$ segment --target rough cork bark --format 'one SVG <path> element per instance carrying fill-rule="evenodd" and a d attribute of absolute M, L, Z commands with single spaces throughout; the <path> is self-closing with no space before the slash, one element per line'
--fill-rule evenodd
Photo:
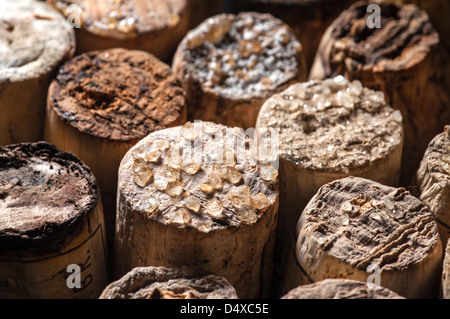
<path fill-rule="evenodd" d="M 425 151 L 429 142 L 441 131 L 443 126 L 450 123 L 450 111 L 447 78 L 444 57 L 438 34 L 434 29 L 426 13 L 414 5 L 398 6 L 392 3 L 379 3 L 381 10 L 381 29 L 369 29 L 366 24 L 369 13 L 366 13 L 367 6 L 375 1 L 356 3 L 338 17 L 328 29 L 322 38 L 309 79 L 320 79 L 341 74 L 350 79 L 359 79 L 364 86 L 384 91 L 387 102 L 402 112 L 404 117 L 405 139 L 402 166 L 402 183 L 408 186 L 419 166 L 422 155 Z"/>
<path fill-rule="evenodd" d="M 99 299 L 237 299 L 238 297 L 235 290 L 228 281 L 224 278 L 199 269 L 185 267 L 174 269 L 162 267 L 136 267 L 119 280 L 110 284 L 103 292 Z"/>
<path fill-rule="evenodd" d="M 280 210 L 277 228 L 277 240 L 275 254 L 275 286 L 283 285 L 283 281 L 290 281 L 285 269 L 288 258 L 293 262 L 294 258 L 293 253 L 295 226 L 305 206 L 322 185 L 337 179 L 353 175 L 377 181 L 388 185 L 397 186 L 399 182 L 403 139 L 402 116 L 384 101 L 382 93 L 362 87 L 359 81 L 350 82 L 342 77 L 321 81 L 313 81 L 292 85 L 286 90 L 270 98 L 263 106 L 258 117 L 257 130 L 270 128 L 279 131 L 280 183 Z"/>
<path fill-rule="evenodd" d="M 152 133 L 130 150 L 124 158 L 119 169 L 118 204 L 118 213 L 116 229 L 115 262 L 117 276 L 121 276 L 135 267 L 160 266 L 175 268 L 184 266 L 199 267 L 224 277 L 233 285 L 241 298 L 257 298 L 268 295 L 271 277 L 274 239 L 278 207 L 278 191 L 277 172 L 268 166 L 258 164 L 244 145 L 249 142 L 248 138 L 243 140 L 245 144 L 234 149 L 235 139 L 241 131 L 212 123 L 204 122 L 199 126 L 203 133 L 193 135 L 189 124 Z M 192 151 L 191 140 L 198 142 L 202 149 L 194 154 L 201 159 L 194 164 L 188 154 Z M 223 149 L 228 160 L 221 164 Z M 224 141 L 220 134 L 228 134 Z"/>
<path fill-rule="evenodd" d="M 431 212 L 435 215 L 439 231 L 443 246 L 445 246 L 450 237 L 450 126 L 446 126 L 444 132 L 438 135 L 432 140 L 427 149 L 416 176 L 416 182 L 419 186 L 421 194 L 420 197 L 423 202 L 430 207 Z"/>
<path fill-rule="evenodd" d="M 327 279 L 308 285 L 300 286 L 292 290 L 282 297 L 282 299 L 403 299 L 405 298 L 388 289 L 382 287 L 371 285 L 358 281 L 343 279 Z"/>
<path fill-rule="evenodd" d="M 218 15 L 208 19 L 188 34 L 179 45 L 174 57 L 173 68 L 186 91 L 189 110 L 188 119 L 211 121 L 226 125 L 247 128 L 254 127 L 258 113 L 262 104 L 272 95 L 299 81 L 306 80 L 307 72 L 301 44 L 297 40 L 289 27 L 281 21 L 268 14 L 250 13 L 242 13 L 236 16 L 225 14 Z"/>
<path fill-rule="evenodd" d="M 312 66 L 321 37 L 327 28 L 341 12 L 356 0 L 267 0 L 234 0 L 234 8 L 236 12 L 247 11 L 252 11 L 269 13 L 280 19 L 289 25 L 301 43 L 308 68 Z"/>
<path fill-rule="evenodd" d="M 117 177 L 120 162 L 127 151 L 139 141 L 153 131 L 182 124 L 186 121 L 186 108 L 183 89 L 169 67 L 150 54 L 142 51 L 119 49 L 111 49 L 103 51 L 95 51 L 78 56 L 64 65 L 50 87 L 48 97 L 45 133 L 46 140 L 65 150 L 75 154 L 92 169 L 98 181 L 102 194 L 108 238 L 112 248 L 116 211 Z"/>
<path fill-rule="evenodd" d="M 117 1 L 105 0 L 48 0 L 49 4 L 60 11 L 66 18 L 72 18 L 76 15 L 80 16 L 80 27 L 75 30 L 77 41 L 77 54 L 95 50 L 101 50 L 119 47 L 134 50 L 142 50 L 153 54 L 161 59 L 168 59 L 173 53 L 181 40 L 188 30 L 189 24 L 188 0 L 121 0 Z M 81 14 L 77 14 L 76 8 L 81 8 Z M 76 18 L 70 20 L 76 23 Z"/>
<path fill-rule="evenodd" d="M 28 0 L 6 0 L 0 2 L 0 37 L 1 41 L 0 64 L 0 145 L 5 145 L 23 142 L 35 142 L 43 139 L 43 132 L 46 94 L 48 87 L 52 78 L 61 64 L 72 57 L 75 49 L 75 37 L 71 26 L 54 10 L 50 8 L 44 3 Z"/>
<path fill-rule="evenodd" d="M 379 267 L 380 285 L 408 298 L 436 298 L 438 293 L 438 285 L 442 264 L 442 246 L 434 217 L 427 206 L 411 195 L 403 188 L 394 188 L 361 178 L 349 177 L 324 185 L 308 204 L 299 220 L 297 227 L 297 240 L 295 248 L 297 277 L 293 276 L 291 280 L 295 283 L 308 282 L 312 283 L 329 278 L 337 278 L 352 279 L 366 282 L 374 271 L 369 267 Z"/>
<path fill-rule="evenodd" d="M 443 266 L 442 285 L 443 298 L 446 299 L 450 299 L 450 240 L 447 244 L 444 260 Z"/>
<path fill-rule="evenodd" d="M 0 148 L 0 236 L 0 297 L 5 298 L 98 298 L 106 285 L 107 265 L 103 213 L 96 181 L 90 170 L 73 154 L 60 151 L 50 144 L 40 143 L 12 145 Z M 81 269 L 81 286 L 76 289 L 69 289 L 66 280 L 71 273 L 67 273 L 67 267 L 72 264 L 78 264 Z"/>

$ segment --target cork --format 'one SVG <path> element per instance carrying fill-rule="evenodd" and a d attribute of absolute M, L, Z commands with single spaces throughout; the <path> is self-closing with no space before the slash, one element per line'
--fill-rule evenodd
<path fill-rule="evenodd" d="M 334 181 L 323 186 L 307 205 L 297 224 L 297 236 L 295 252 L 297 265 L 297 279 L 303 278 L 307 282 L 312 283 L 329 278 L 338 278 L 351 279 L 368 282 L 378 277 L 380 285 L 393 291 L 406 298 L 437 298 L 437 288 L 441 270 L 443 250 L 434 216 L 426 205 L 403 188 L 395 188 L 357 177 L 349 177 Z M 295 278 L 290 279 L 295 282 Z"/>
<path fill-rule="evenodd" d="M 61 12 L 70 22 L 76 26 L 77 48 L 77 54 L 98 50 L 102 50 L 119 47 L 134 50 L 143 50 L 165 60 L 170 58 L 178 44 L 189 29 L 189 8 L 187 0 L 170 0 L 166 1 L 158 0 L 104 0 L 100 1 L 92 0 L 71 1 L 59 0 L 48 0 L 49 5 Z"/>
<path fill-rule="evenodd" d="M 189 108 L 189 120 L 198 120 L 211 121 L 230 126 L 237 126 L 245 129 L 254 127 L 259 110 L 264 101 L 272 95 L 284 89 L 290 84 L 306 79 L 306 74 L 305 62 L 302 51 L 302 47 L 289 27 L 281 21 L 268 14 L 261 14 L 253 12 L 236 15 L 222 14 L 211 17 L 189 32 L 180 44 L 174 57 L 172 66 L 186 91 Z"/>
<path fill-rule="evenodd" d="M 208 122 L 188 124 L 155 132 L 141 141 L 126 154 L 119 169 L 118 204 L 115 249 L 116 276 L 121 276 L 135 267 L 160 266 L 175 268 L 185 266 L 202 268 L 225 278 L 234 286 L 240 298 L 257 298 L 267 295 L 270 287 L 275 229 L 278 209 L 278 173 L 273 166 L 259 163 L 245 146 L 252 141 L 242 135 L 243 131 Z"/>
<path fill-rule="evenodd" d="M 72 57 L 75 49 L 75 37 L 71 26 L 54 10 L 50 8 L 44 3 L 28 0 L 5 0 L 0 3 L 0 37 L 1 41 L 0 66 L 0 145 L 5 145 L 26 142 L 35 142 L 43 139 L 44 120 L 46 93 L 51 80 L 56 73 L 60 65 Z"/>
<path fill-rule="evenodd" d="M 150 267 L 136 267 L 119 280 L 110 284 L 103 292 L 99 299 L 237 299 L 238 297 L 235 290 L 227 280 L 223 277 L 214 275 L 204 270 L 184 267 L 180 268 Z"/>
<path fill-rule="evenodd" d="M 441 131 L 443 126 L 450 122 L 448 86 L 449 72 L 445 66 L 446 62 L 439 35 L 435 30 L 426 12 L 414 5 L 398 5 L 394 3 L 374 1 L 365 1 L 356 3 L 342 13 L 330 26 L 322 38 L 309 78 L 314 79 L 322 79 L 342 75 L 351 80 L 358 79 L 366 87 L 383 91 L 387 102 L 402 113 L 405 133 L 405 142 L 402 163 L 402 184 L 410 186 L 429 142 Z M 367 22 L 371 13 L 366 12 L 369 4 L 376 4 L 380 6 L 381 14 L 380 20 L 381 28 L 369 28 Z"/>
<path fill-rule="evenodd" d="M 96 181 L 90 169 L 71 153 L 66 153 L 45 142 L 10 145 L 0 148 L 0 248 L 0 297 L 5 298 L 37 298 L 41 299 L 54 298 L 97 298 L 106 286 L 106 248 L 103 212 Z M 69 287 L 67 281 L 70 274 L 67 270 L 69 265 L 77 265 L 81 268 L 80 287 Z"/>
<path fill-rule="evenodd" d="M 118 48 L 86 53 L 76 57 L 62 66 L 57 77 L 53 80 L 48 93 L 45 133 L 46 140 L 65 150 L 75 154 L 92 169 L 98 181 L 102 194 L 108 238 L 111 248 L 113 244 L 117 187 L 117 174 L 120 162 L 127 151 L 141 139 L 154 131 L 182 124 L 186 121 L 186 107 L 183 89 L 168 65 L 162 62 L 151 54 L 141 51 Z"/>
<path fill-rule="evenodd" d="M 279 132 L 280 190 L 280 210 L 277 229 L 277 250 L 276 285 L 285 280 L 289 281 L 285 269 L 288 257 L 293 262 L 292 250 L 295 226 L 305 206 L 323 184 L 352 175 L 366 178 L 397 187 L 400 178 L 403 137 L 402 114 L 386 103 L 383 92 L 365 89 L 359 81 L 350 81 L 341 76 L 322 81 L 318 80 L 295 84 L 284 91 L 271 97 L 262 107 L 258 117 L 257 131 L 271 129 Z"/>
<path fill-rule="evenodd" d="M 326 279 L 316 283 L 295 288 L 282 297 L 282 299 L 405 299 L 405 298 L 386 288 L 374 285 L 371 285 L 360 281 L 344 279 Z"/>

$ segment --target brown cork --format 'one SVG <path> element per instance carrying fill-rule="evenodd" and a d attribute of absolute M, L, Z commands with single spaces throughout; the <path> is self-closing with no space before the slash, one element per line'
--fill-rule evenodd
<path fill-rule="evenodd" d="M 0 2 L 0 37 L 1 41 L 0 64 L 0 145 L 5 145 L 26 142 L 34 142 L 42 140 L 46 96 L 49 84 L 57 72 L 60 65 L 72 57 L 75 50 L 75 37 L 73 29 L 57 11 L 38 1 L 26 0 L 6 0 Z"/>
<path fill-rule="evenodd" d="M 311 67 L 322 35 L 326 29 L 340 13 L 357 0 L 262 0 L 234 0 L 234 8 L 236 12 L 246 12 L 253 11 L 269 13 L 283 21 L 291 27 L 296 36 L 302 44 L 305 57 L 308 69 Z"/>
<path fill-rule="evenodd" d="M 212 274 L 204 270 L 186 267 L 174 269 L 162 267 L 139 267 L 132 270 L 119 280 L 110 284 L 103 292 L 99 299 L 237 299 L 238 297 L 235 290 L 225 278 Z"/>
<path fill-rule="evenodd" d="M 388 288 L 408 298 L 436 297 L 438 280 L 442 261 L 442 247 L 434 217 L 427 206 L 403 188 L 395 188 L 357 177 L 348 177 L 324 185 L 307 205 L 297 224 L 297 242 L 295 250 L 298 273 L 307 277 L 309 281 L 315 282 L 328 278 L 341 278 L 365 281 L 369 279 L 369 266 L 374 265 L 379 267 L 381 286 Z"/>
<path fill-rule="evenodd" d="M 97 137 L 117 141 L 137 141 L 153 131 L 169 127 L 180 120 L 185 109 L 184 93 L 178 81 L 172 73 L 170 67 L 148 53 L 123 49 L 111 49 L 104 51 L 96 51 L 83 54 L 66 63 L 61 69 L 57 77 L 52 83 L 49 93 L 49 102 L 59 116 L 67 123 L 79 131 Z"/>
<path fill-rule="evenodd" d="M 191 126 L 189 121 L 185 126 L 172 128 L 152 133 L 129 151 L 122 160 L 119 170 L 118 197 L 118 210 L 116 224 L 115 255 L 116 274 L 121 276 L 134 267 L 153 266 L 177 267 L 186 266 L 200 267 L 224 277 L 232 283 L 241 298 L 254 298 L 267 295 L 271 276 L 273 247 L 278 207 L 278 172 L 271 166 L 258 163 L 247 147 L 251 142 L 247 136 L 236 148 L 237 138 L 243 135 L 243 130 L 227 127 L 209 122 L 196 123 Z"/>
<path fill-rule="evenodd" d="M 13 250 L 23 248 L 37 248 L 45 250 L 58 250 L 65 242 L 66 235 L 75 231 L 83 217 L 91 211 L 98 202 L 98 188 L 94 177 L 88 167 L 72 154 L 61 151 L 43 141 L 38 143 L 13 145 L 0 148 L 0 203 L 0 242 L 1 250 Z"/>
<path fill-rule="evenodd" d="M 419 186 L 421 192 L 420 197 L 423 202 L 428 205 L 436 218 L 443 246 L 445 246 L 450 236 L 450 126 L 446 126 L 443 132 L 435 137 L 430 143 L 426 151 L 416 176 L 416 182 Z"/>
<path fill-rule="evenodd" d="M 388 289 L 379 286 L 371 285 L 358 281 L 343 279 L 327 279 L 308 285 L 300 286 L 292 290 L 282 297 L 282 299 L 405 299 L 402 297 L 396 293 Z"/>
<path fill-rule="evenodd" d="M 394 3 L 375 1 L 363 1 L 354 4 L 340 15 L 327 30 L 322 39 L 310 75 L 310 79 L 323 79 L 341 74 L 352 80 L 359 79 L 364 86 L 384 92 L 387 102 L 404 115 L 405 141 L 402 162 L 402 184 L 409 185 L 420 164 L 421 158 L 429 143 L 450 121 L 448 86 L 449 72 L 445 65 L 444 56 L 438 34 L 433 27 L 426 12 L 414 5 L 398 5 Z M 369 4 L 379 4 L 381 11 L 381 28 L 368 28 L 367 23 L 370 13 L 366 12 Z"/>
<path fill-rule="evenodd" d="M 221 123 L 230 126 L 237 126 L 245 128 L 253 127 L 256 121 L 257 114 L 263 102 L 273 94 L 285 89 L 288 85 L 306 79 L 306 71 L 302 48 L 292 31 L 286 24 L 270 15 L 251 12 L 237 15 L 223 14 L 209 18 L 189 33 L 180 44 L 174 57 L 173 68 L 180 79 L 186 91 L 189 107 L 189 118 L 193 119 L 199 119 Z"/>
<path fill-rule="evenodd" d="M 187 0 L 122 0 L 118 1 L 112 0 L 48 0 L 49 4 L 61 12 L 72 23 L 79 23 L 76 28 L 77 42 L 77 53 L 82 53 L 90 51 L 119 47 L 138 50 L 142 50 L 152 53 L 162 59 L 168 58 L 173 52 L 179 42 L 188 30 L 189 16 Z"/>

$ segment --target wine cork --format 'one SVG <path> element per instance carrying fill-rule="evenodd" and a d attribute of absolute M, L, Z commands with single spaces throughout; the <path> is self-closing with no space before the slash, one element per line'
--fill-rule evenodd
<path fill-rule="evenodd" d="M 54 298 L 97 298 L 106 286 L 107 265 L 103 213 L 96 181 L 90 170 L 78 159 L 73 154 L 64 152 L 45 142 L 11 145 L 0 148 L 0 298 L 37 298 L 41 299 Z"/>
<path fill-rule="evenodd" d="M 122 158 L 133 145 L 153 131 L 182 124 L 186 121 L 186 108 L 183 89 L 169 67 L 149 53 L 118 48 L 91 52 L 80 55 L 63 65 L 57 77 L 51 84 L 48 95 L 45 135 L 46 139 L 61 149 L 74 153 L 92 169 L 97 179 L 102 193 L 108 241 L 113 247 L 113 240 L 115 220 L 118 170 Z"/>
<path fill-rule="evenodd" d="M 359 281 L 343 279 L 326 279 L 316 283 L 297 287 L 287 293 L 282 299 L 406 299 L 396 293 L 386 288 L 361 282 Z"/>
<path fill-rule="evenodd" d="M 43 133 L 46 93 L 52 77 L 56 74 L 59 67 L 64 61 L 72 57 L 75 47 L 75 37 L 71 26 L 54 10 L 48 7 L 45 3 L 29 0 L 5 0 L 0 2 L 0 121 L 0 145 L 5 145 L 24 142 L 33 142 L 43 139 Z"/>
<path fill-rule="evenodd" d="M 103 292 L 99 299 L 237 299 L 238 297 L 235 290 L 225 278 L 210 273 L 200 269 L 189 268 L 185 267 L 179 268 L 151 267 L 137 267 L 117 281 L 110 284 Z"/>
<path fill-rule="evenodd" d="M 442 284 L 443 298 L 446 299 L 450 299 L 450 241 L 448 241 L 445 254 L 443 266 Z"/>
<path fill-rule="evenodd" d="M 365 179 L 354 177 L 348 177 L 324 185 L 307 205 L 297 224 L 297 238 L 295 251 L 296 259 L 296 276 L 291 278 L 291 282 L 307 282 L 312 283 L 329 278 L 342 278 L 374 283 L 391 290 L 406 298 L 437 298 L 438 285 L 442 264 L 442 246 L 434 217 L 427 206 L 403 188 L 393 188 Z"/>
<path fill-rule="evenodd" d="M 268 14 L 260 14 L 252 12 L 237 15 L 223 14 L 212 17 L 205 21 L 187 35 L 180 44 L 174 57 L 173 68 L 186 91 L 190 120 L 200 120 L 217 122 L 229 126 L 238 126 L 246 129 L 254 126 L 260 108 L 264 101 L 272 95 L 284 89 L 291 84 L 306 79 L 306 67 L 301 45 L 296 39 L 290 28 L 281 21 Z"/>
<path fill-rule="evenodd" d="M 321 37 L 327 28 L 340 13 L 356 0 L 234 0 L 234 8 L 237 12 L 248 11 L 253 11 L 269 13 L 280 19 L 289 25 L 292 29 L 296 36 L 302 44 L 304 55 L 309 69 L 312 65 Z"/>
<path fill-rule="evenodd" d="M 102 50 L 119 47 L 134 50 L 142 50 L 150 53 L 161 59 L 169 59 L 179 43 L 188 30 L 189 16 L 187 0 L 169 0 L 165 1 L 157 0 L 80 0 L 76 1 L 56 0 L 48 0 L 49 4 L 58 10 L 76 27 L 77 49 L 77 54 L 98 50 Z"/>
<path fill-rule="evenodd" d="M 419 186 L 421 193 L 420 197 L 423 202 L 429 206 L 436 219 L 443 246 L 445 246 L 450 237 L 450 126 L 446 126 L 444 132 L 438 135 L 432 140 L 427 149 L 416 176 L 416 181 Z"/>
<path fill-rule="evenodd" d="M 259 164 L 247 147 L 252 141 L 243 135 L 243 131 L 208 122 L 188 124 L 152 133 L 141 141 L 126 154 L 119 169 L 118 204 L 115 249 L 116 276 L 121 276 L 135 267 L 160 266 L 175 268 L 185 266 L 202 268 L 225 278 L 234 286 L 240 298 L 257 298 L 267 295 L 270 288 L 274 239 L 278 207 L 278 173 L 275 168 L 267 164 Z"/>
<path fill-rule="evenodd" d="M 356 3 L 342 13 L 327 30 L 322 39 L 310 75 L 310 79 L 324 79 L 341 74 L 351 80 L 359 79 L 365 87 L 383 91 L 387 102 L 396 109 L 400 110 L 404 118 L 405 142 L 402 163 L 402 184 L 411 185 L 412 180 L 420 164 L 421 158 L 431 140 L 441 132 L 443 126 L 450 123 L 450 100 L 447 80 L 449 79 L 445 66 L 443 54 L 438 34 L 434 29 L 426 12 L 413 5 L 399 6 L 393 3 L 376 1 L 365 1 Z M 374 22 L 367 10 L 370 4 L 380 5 L 380 28 L 370 28 L 367 21 Z"/>
<path fill-rule="evenodd" d="M 293 262 L 293 241 L 296 223 L 305 206 L 323 184 L 351 175 L 368 178 L 384 184 L 396 186 L 399 182 L 403 139 L 402 115 L 386 103 L 382 92 L 363 88 L 359 81 L 350 81 L 340 76 L 322 81 L 312 81 L 292 85 L 284 91 L 271 97 L 262 107 L 258 117 L 257 131 L 272 129 L 279 132 L 280 192 L 280 210 L 277 229 L 276 260 L 276 286 L 286 278 L 285 268 L 290 253 Z"/>

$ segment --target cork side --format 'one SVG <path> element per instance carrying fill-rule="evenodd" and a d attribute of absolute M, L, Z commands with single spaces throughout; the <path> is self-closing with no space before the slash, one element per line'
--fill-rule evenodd
<path fill-rule="evenodd" d="M 446 126 L 443 133 L 436 136 L 430 143 L 426 151 L 417 174 L 417 184 L 419 185 L 421 192 L 420 198 L 428 205 L 440 224 L 450 230 L 450 126 Z"/>
<path fill-rule="evenodd" d="M 252 12 L 236 15 L 222 14 L 209 18 L 188 34 L 181 43 L 177 52 L 180 56 L 175 59 L 174 67 L 181 79 L 188 79 L 200 85 L 202 90 L 230 100 L 247 100 L 266 98 L 275 93 L 282 87 L 306 74 L 306 68 L 303 64 L 302 47 L 290 28 L 286 24 L 270 15 Z"/>
<path fill-rule="evenodd" d="M 362 1 L 354 4 L 337 18 L 333 24 L 331 34 L 332 44 L 326 54 L 330 62 L 331 74 L 341 74 L 343 70 L 356 74 L 370 70 L 372 72 L 394 72 L 411 68 L 424 60 L 431 48 L 436 46 L 439 42 L 439 36 L 433 27 L 426 12 L 414 5 L 406 5 L 400 6 L 393 3 L 378 1 Z M 380 6 L 381 18 L 380 17 L 381 28 L 367 28 L 368 19 L 371 12 L 367 13 L 367 9 L 370 4 L 376 4 Z"/>
<path fill-rule="evenodd" d="M 308 240 L 303 236 L 297 243 L 297 258 L 304 269 L 314 268 L 315 260 L 325 253 L 357 269 L 366 270 L 369 265 L 374 264 L 379 266 L 381 271 L 404 271 L 426 259 L 440 243 L 440 239 L 434 217 L 427 206 L 403 188 L 393 188 L 361 178 L 349 177 L 324 185 L 306 207 L 298 223 L 297 231 L 307 236 Z M 309 249 L 317 249 L 317 257 L 310 254 Z"/>
<path fill-rule="evenodd" d="M 186 10 L 187 0 L 131 0 L 111 1 L 113 0 L 102 1 L 100 5 L 97 0 L 49 0 L 50 5 L 59 10 L 67 18 L 75 18 L 73 14 L 78 14 L 80 26 L 85 29 L 94 34 L 107 37 L 119 39 L 124 39 L 133 38 L 145 34 L 173 28 L 177 26 Z"/>
<path fill-rule="evenodd" d="M 48 73 L 64 60 L 72 55 L 75 49 L 75 36 L 72 27 L 58 12 L 41 2 L 29 0 L 5 0 L 0 2 L 0 82 L 17 82 L 40 77 Z"/>
<path fill-rule="evenodd" d="M 71 153 L 64 152 L 45 142 L 40 142 L 29 144 L 20 144 L 0 147 L 0 246 L 2 251 L 8 250 L 40 248 L 48 250 L 56 250 L 63 245 L 68 234 L 75 232 L 78 224 L 86 215 L 93 210 L 98 200 L 98 188 L 94 177 L 89 168 Z"/>
<path fill-rule="evenodd" d="M 56 79 L 52 82 L 49 92 L 49 102 L 57 114 L 67 123 L 81 132 L 100 138 L 119 141 L 136 141 L 145 137 L 151 132 L 173 126 L 183 116 L 186 107 L 185 103 L 184 92 L 170 67 L 149 53 L 118 48 L 101 51 L 89 52 L 76 57 L 62 66 Z"/>
<path fill-rule="evenodd" d="M 386 288 L 373 285 L 374 286 L 369 286 L 368 284 L 358 281 L 343 279 L 328 279 L 309 285 L 300 286 L 290 291 L 280 299 L 403 299 L 405 298 L 392 291 Z"/>
<path fill-rule="evenodd" d="M 311 81 L 292 85 L 284 91 L 273 96 L 265 102 L 258 116 L 257 129 L 263 129 L 272 128 L 278 130 L 280 142 L 280 157 L 288 160 L 296 165 L 312 171 L 321 172 L 337 173 L 341 172 L 348 173 L 353 169 L 365 167 L 372 165 L 379 160 L 387 158 L 395 149 L 403 145 L 403 135 L 402 114 L 386 103 L 382 92 L 371 90 L 363 87 L 359 81 L 349 81 L 341 76 L 321 81 Z"/>
<path fill-rule="evenodd" d="M 235 290 L 227 280 L 223 277 L 215 275 L 200 269 L 191 268 L 139 267 L 134 269 L 117 281 L 110 284 L 103 292 L 99 299 L 236 299 L 238 298 Z"/>
<path fill-rule="evenodd" d="M 269 164 L 260 164 L 252 155 L 248 147 L 251 142 L 248 137 L 239 139 L 244 130 L 236 128 L 232 129 L 225 126 L 207 122 L 193 124 L 189 122 L 182 127 L 176 127 L 152 133 L 129 151 L 122 161 L 119 171 L 119 191 L 127 203 L 133 203 L 131 209 L 159 223 L 183 228 L 187 227 L 206 233 L 217 230 L 237 228 L 241 226 L 254 224 L 278 202 L 278 171 Z"/>

